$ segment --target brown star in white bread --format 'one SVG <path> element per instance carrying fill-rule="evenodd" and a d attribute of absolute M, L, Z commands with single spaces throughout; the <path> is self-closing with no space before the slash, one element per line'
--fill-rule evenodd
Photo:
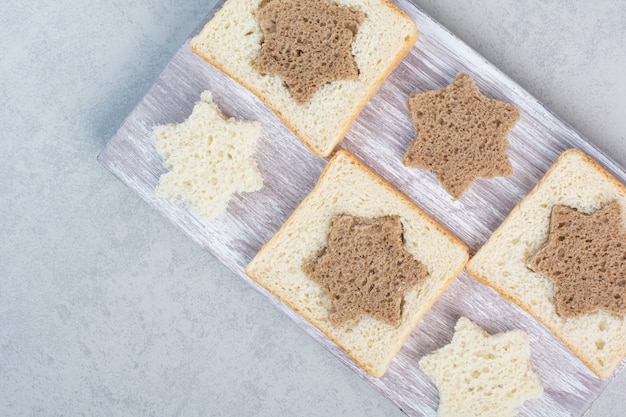
<path fill-rule="evenodd" d="M 600 309 L 620 315 L 626 315 L 626 231 L 623 226 L 620 204 L 615 201 L 605 207 L 591 214 L 585 214 L 566 206 L 557 205 L 552 208 L 548 241 L 528 262 L 528 267 L 553 281 L 555 285 L 555 305 L 557 313 L 563 317 L 572 317 L 595 312 Z"/>
<path fill-rule="evenodd" d="M 404 246 L 402 222 L 398 216 L 384 216 L 371 219 L 340 214 L 332 219 L 327 248 L 321 256 L 303 265 L 303 269 L 309 278 L 319 283 L 329 296 L 330 306 L 330 320 L 335 325 L 340 325 L 350 320 L 358 319 L 362 314 L 366 314 L 382 322 L 396 326 L 400 324 L 401 316 L 402 298 L 406 291 L 425 278 L 428 274 L 426 267 L 409 253 Z"/>
<path fill-rule="evenodd" d="M 320 87 L 329 82 L 344 79 L 358 79 L 359 70 L 352 54 L 351 47 L 359 27 L 365 18 L 365 14 L 358 10 L 340 5 L 327 0 L 312 1 L 308 0 L 270 0 L 260 7 L 257 17 L 264 36 L 260 52 L 254 63 L 255 68 L 262 73 L 278 75 L 283 79 L 295 100 L 301 104 L 309 101 Z"/>

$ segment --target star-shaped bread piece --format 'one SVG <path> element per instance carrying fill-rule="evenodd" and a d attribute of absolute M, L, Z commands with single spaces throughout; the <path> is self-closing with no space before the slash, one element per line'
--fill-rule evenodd
<path fill-rule="evenodd" d="M 253 154 L 260 131 L 260 124 L 256 122 L 226 118 L 212 100 L 211 92 L 206 91 L 201 94 L 201 100 L 195 105 L 189 118 L 182 123 L 154 126 L 153 133 L 158 153 L 164 158 L 163 166 L 170 170 L 160 177 L 156 195 L 165 199 L 185 202 L 192 210 L 209 221 L 223 211 L 234 193 L 258 191 L 262 186 L 263 181 L 253 158 Z"/>
<path fill-rule="evenodd" d="M 552 280 L 555 286 L 555 306 L 557 314 L 563 317 L 572 317 L 595 312 L 600 309 L 620 315 L 626 315 L 626 231 L 623 226 L 621 208 L 619 202 L 615 201 L 589 215 L 566 206 L 557 205 L 552 208 L 548 241 L 536 254 L 529 259 L 528 266 L 533 270 Z"/>
<path fill-rule="evenodd" d="M 327 0 L 270 0 L 259 8 L 257 16 L 264 38 L 259 55 L 254 62 L 254 67 L 263 74 L 278 75 L 283 79 L 297 103 L 306 103 L 323 84 L 343 79 L 358 79 L 359 70 L 352 54 L 351 46 L 360 25 L 366 17 L 364 13 L 355 9 L 339 5 Z"/>
<path fill-rule="evenodd" d="M 521 329 L 490 335 L 466 317 L 460 317 L 455 326 L 455 332 L 451 343 L 419 360 L 419 366 L 434 383 L 439 391 L 440 402 L 437 413 L 438 417 L 474 416 L 479 417 L 504 417 L 517 415 L 517 409 L 524 401 L 541 396 L 543 389 L 539 379 L 533 371 L 530 362 L 530 348 L 527 334 Z"/>
<path fill-rule="evenodd" d="M 514 171 L 507 155 L 508 141 L 506 137 L 520 117 L 520 110 L 511 104 L 489 98 L 481 94 L 472 78 L 464 73 L 459 73 L 451 85 L 443 89 L 412 94 L 406 103 L 417 135 L 403 157 L 403 163 L 407 166 L 433 171 L 437 179 L 453 198 L 458 199 L 477 178 L 482 177 L 487 178 L 510 175 Z"/>
<path fill-rule="evenodd" d="M 428 275 L 426 267 L 409 253 L 404 246 L 402 222 L 398 216 L 383 216 L 370 219 L 343 214 L 332 218 L 327 246 L 321 256 L 303 265 L 303 270 L 308 277 L 320 284 L 329 297 L 330 305 L 330 321 L 337 326 L 366 314 L 382 322 L 395 326 L 399 325 L 401 317 L 402 299 L 405 292 Z"/>

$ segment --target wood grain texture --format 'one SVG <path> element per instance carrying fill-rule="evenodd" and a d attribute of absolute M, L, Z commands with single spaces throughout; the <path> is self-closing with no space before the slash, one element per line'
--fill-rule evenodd
<path fill-rule="evenodd" d="M 466 316 L 491 333 L 521 328 L 529 332 L 533 365 L 545 388 L 544 396 L 523 404 L 520 415 L 581 416 L 611 380 L 599 380 L 553 335 L 533 318 L 463 272 L 453 283 L 413 332 L 383 377 L 379 379 L 370 378 L 340 350 L 314 327 L 245 276 L 243 269 L 264 243 L 273 235 L 315 184 L 327 160 L 314 156 L 259 99 L 190 51 L 188 39 L 98 157 L 102 164 L 150 204 L 257 290 L 326 348 L 410 416 L 435 416 L 438 400 L 437 390 L 416 364 L 422 356 L 450 342 L 457 318 Z M 562 151 L 574 147 L 589 154 L 622 182 L 626 182 L 626 172 L 486 60 L 406 0 L 395 2 L 415 20 L 420 34 L 416 45 L 366 106 L 338 148 L 349 150 L 465 242 L 473 253 L 482 245 L 515 205 L 528 193 Z M 459 200 L 454 202 L 429 172 L 404 167 L 400 160 L 415 135 L 404 103 L 411 93 L 446 87 L 461 70 L 470 73 L 484 95 L 515 104 L 522 110 L 522 118 L 509 134 L 509 155 L 515 171 L 511 177 L 477 181 Z M 265 186 L 260 192 L 235 195 L 225 212 L 207 223 L 181 205 L 156 198 L 154 192 L 160 175 L 164 172 L 151 135 L 153 125 L 184 121 L 203 90 L 211 90 L 215 101 L 227 116 L 260 121 L 263 127 L 255 155 Z M 206 22 L 221 5 L 221 0 L 206 17 Z"/>

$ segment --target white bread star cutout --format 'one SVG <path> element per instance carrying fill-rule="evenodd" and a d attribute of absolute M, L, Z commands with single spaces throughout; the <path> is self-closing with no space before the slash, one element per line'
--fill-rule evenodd
<path fill-rule="evenodd" d="M 419 366 L 435 384 L 439 391 L 440 401 L 438 411 L 438 417 L 464 416 L 497 417 L 513 416 L 517 414 L 517 408 L 526 400 L 539 397 L 543 392 L 542 385 L 530 366 L 530 349 L 527 335 L 522 329 L 490 335 L 466 317 L 461 317 L 455 327 L 455 333 L 451 343 L 429 355 L 423 357 L 419 362 Z"/>
<path fill-rule="evenodd" d="M 223 211 L 234 193 L 258 191 L 262 186 L 263 180 L 252 157 L 260 131 L 260 124 L 256 122 L 226 118 L 212 100 L 210 92 L 206 91 L 201 94 L 201 100 L 195 105 L 191 115 L 182 123 L 157 126 L 153 130 L 157 151 L 164 159 L 163 166 L 171 170 L 161 176 L 156 193 L 160 198 L 183 201 L 195 212 L 208 221 Z"/>

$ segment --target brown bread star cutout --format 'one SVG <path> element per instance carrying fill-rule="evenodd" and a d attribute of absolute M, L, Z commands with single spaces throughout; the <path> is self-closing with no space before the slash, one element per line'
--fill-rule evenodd
<path fill-rule="evenodd" d="M 623 226 L 620 204 L 616 201 L 589 215 L 577 211 L 569 207 L 558 205 L 553 207 L 551 215 L 549 237 L 546 245 L 530 258 L 528 265 L 533 271 L 540 273 L 553 281 L 555 285 L 555 302 L 557 314 L 563 317 L 572 317 L 595 312 L 601 309 L 621 315 L 626 314 L 626 232 Z"/>
<path fill-rule="evenodd" d="M 358 10 L 339 5 L 327 0 L 269 0 L 259 8 L 257 17 L 264 37 L 260 53 L 252 65 L 261 73 L 277 75 L 284 80 L 294 99 L 301 104 L 309 101 L 320 87 L 329 82 L 344 79 L 358 79 L 359 72 L 351 51 L 351 46 L 359 27 L 366 15 Z"/>
<path fill-rule="evenodd" d="M 513 168 L 507 156 L 507 135 L 520 117 L 519 109 L 510 104 L 489 98 L 481 94 L 471 77 L 464 73 L 459 73 L 453 83 L 443 89 L 412 94 L 407 103 L 410 115 L 417 135 L 402 159 L 406 166 L 430 170 L 453 198 L 458 199 L 478 177 L 506 176 L 512 174 Z"/>
<path fill-rule="evenodd" d="M 332 218 L 328 241 L 328 246 L 318 258 L 304 264 L 303 270 L 309 278 L 320 284 L 329 297 L 331 323 L 337 326 L 366 314 L 382 322 L 395 326 L 400 325 L 401 317 L 402 299 L 406 291 L 425 278 L 428 274 L 426 267 L 409 253 L 404 246 L 403 235 L 403 227 L 399 216 L 384 216 L 371 219 L 343 214 Z"/>

